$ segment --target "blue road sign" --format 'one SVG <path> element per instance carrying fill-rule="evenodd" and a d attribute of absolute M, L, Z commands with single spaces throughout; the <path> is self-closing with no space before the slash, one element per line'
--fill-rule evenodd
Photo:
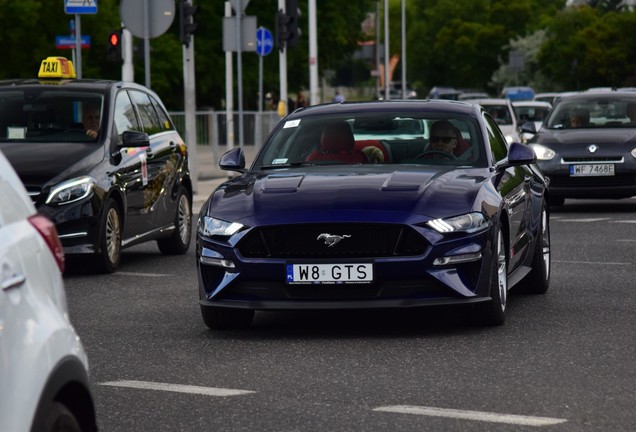
<path fill-rule="evenodd" d="M 274 46 L 274 42 L 272 34 L 269 30 L 263 27 L 259 27 L 257 30 L 256 35 L 257 44 L 256 49 L 257 54 L 261 56 L 265 56 L 271 53 Z"/>
<path fill-rule="evenodd" d="M 96 14 L 98 9 L 97 4 L 97 0 L 65 0 L 65 14 Z"/>
<path fill-rule="evenodd" d="M 71 36 L 64 35 L 60 36 L 56 36 L 56 48 L 61 49 L 74 49 L 76 46 L 76 36 Z M 81 48 L 90 48 L 90 35 L 81 35 Z"/>

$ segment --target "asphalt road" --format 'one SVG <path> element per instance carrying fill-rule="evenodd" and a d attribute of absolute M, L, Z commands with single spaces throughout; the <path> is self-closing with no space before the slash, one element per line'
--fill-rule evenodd
<path fill-rule="evenodd" d="M 76 266 L 65 277 L 70 314 L 89 355 L 91 380 L 101 431 L 579 431 L 632 431 L 636 429 L 636 313 L 636 199 L 617 201 L 570 201 L 552 212 L 552 283 L 547 295 L 510 295 L 507 324 L 494 328 L 474 328 L 462 321 L 462 309 L 437 309 L 391 312 L 258 312 L 251 330 L 212 332 L 203 325 L 197 301 L 197 283 L 193 248 L 187 256 L 163 257 L 153 243 L 126 250 L 120 271 L 112 275 L 89 275 Z"/>

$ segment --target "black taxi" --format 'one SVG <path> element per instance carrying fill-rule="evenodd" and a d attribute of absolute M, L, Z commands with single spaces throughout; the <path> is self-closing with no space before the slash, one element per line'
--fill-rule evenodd
<path fill-rule="evenodd" d="M 11 80 L 0 81 L 0 148 L 20 176 L 39 212 L 55 222 L 66 256 L 83 255 L 88 257 L 95 271 L 113 273 L 120 264 L 122 249 L 142 242 L 156 241 L 162 254 L 185 254 L 189 248 L 191 235 L 192 188 L 186 144 L 177 131 L 159 97 L 146 87 L 129 82 L 76 78 L 72 62 L 62 57 L 50 57 L 42 61 L 37 79 Z"/>

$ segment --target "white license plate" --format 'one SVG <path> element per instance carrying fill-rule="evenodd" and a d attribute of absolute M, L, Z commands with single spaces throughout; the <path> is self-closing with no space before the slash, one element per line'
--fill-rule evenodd
<path fill-rule="evenodd" d="M 611 176 L 615 175 L 615 168 L 614 164 L 586 164 L 584 165 L 570 165 L 570 176 Z"/>
<path fill-rule="evenodd" d="M 367 284 L 373 282 L 373 265 L 370 263 L 346 263 L 342 264 L 287 264 L 287 284 L 345 284 Z"/>

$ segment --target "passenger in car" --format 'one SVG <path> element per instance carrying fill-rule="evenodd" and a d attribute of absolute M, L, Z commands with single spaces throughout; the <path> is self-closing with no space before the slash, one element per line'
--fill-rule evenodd
<path fill-rule="evenodd" d="M 574 109 L 570 115 L 568 122 L 568 126 L 571 128 L 578 128 L 588 126 L 590 117 L 589 113 L 586 109 L 582 108 Z"/>

